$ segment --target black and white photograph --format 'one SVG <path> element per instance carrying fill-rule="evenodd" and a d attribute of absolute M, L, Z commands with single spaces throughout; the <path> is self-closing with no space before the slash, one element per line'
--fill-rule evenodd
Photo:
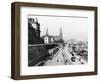
<path fill-rule="evenodd" d="M 14 2 L 16 3 L 12 3 L 12 54 L 11 58 L 12 62 L 11 61 L 12 69 L 12 78 L 17 79 L 28 79 L 45 78 L 74 76 L 93 75 L 97 75 L 97 57 L 98 59 L 97 52 L 97 31 L 98 33 L 97 24 L 97 7 L 89 6 L 66 5 L 56 4 L 46 4 L 40 3 Z"/>
<path fill-rule="evenodd" d="M 28 23 L 28 65 L 29 67 L 36 66 L 49 66 L 66 65 L 83 65 L 88 64 L 88 17 L 74 16 L 65 16 L 47 15 L 38 15 L 30 14 L 27 19 Z"/>

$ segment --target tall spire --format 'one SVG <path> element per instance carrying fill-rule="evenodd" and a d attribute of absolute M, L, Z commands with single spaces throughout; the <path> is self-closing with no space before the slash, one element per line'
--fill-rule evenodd
<path fill-rule="evenodd" d="M 49 35 L 48 31 L 48 27 L 46 30 L 46 35 Z"/>
<path fill-rule="evenodd" d="M 60 29 L 60 35 L 58 35 L 62 38 L 61 39 L 63 38 L 62 31 L 62 26 Z"/>
<path fill-rule="evenodd" d="M 38 20 L 36 16 L 36 21 L 38 24 Z"/>

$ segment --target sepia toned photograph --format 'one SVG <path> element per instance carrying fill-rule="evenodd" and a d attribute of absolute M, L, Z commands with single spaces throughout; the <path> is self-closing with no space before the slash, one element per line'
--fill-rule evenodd
<path fill-rule="evenodd" d="M 28 15 L 28 66 L 49 66 L 66 65 L 83 65 L 88 64 L 88 19 L 87 17 L 75 16 L 64 16 L 46 15 Z"/>

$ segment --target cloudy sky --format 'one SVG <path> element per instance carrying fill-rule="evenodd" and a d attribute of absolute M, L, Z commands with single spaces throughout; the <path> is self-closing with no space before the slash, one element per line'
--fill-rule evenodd
<path fill-rule="evenodd" d="M 40 23 L 41 36 L 44 35 L 45 35 L 47 27 L 48 29 L 48 31 L 50 35 L 58 35 L 60 31 L 60 28 L 62 28 L 63 38 L 66 42 L 68 39 L 72 39 L 72 38 L 77 40 L 80 41 L 87 41 L 88 39 L 88 18 L 84 17 L 71 17 L 65 16 L 67 17 L 57 16 L 42 16 L 34 15 L 30 15 L 29 18 L 36 18 L 37 17 L 38 18 L 38 22 Z"/>

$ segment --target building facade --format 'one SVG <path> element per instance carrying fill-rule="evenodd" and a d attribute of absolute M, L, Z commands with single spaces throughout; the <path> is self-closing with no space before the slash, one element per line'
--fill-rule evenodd
<path fill-rule="evenodd" d="M 46 33 L 46 34 L 42 37 L 44 41 L 45 44 L 52 43 L 54 42 L 54 37 L 51 35 L 49 35 L 48 30 L 47 28 Z"/>
<path fill-rule="evenodd" d="M 58 43 L 63 41 L 62 29 L 60 27 L 60 31 L 59 35 L 54 36 L 56 35 L 50 35 L 47 28 L 46 33 L 44 36 L 42 36 L 43 39 L 45 44 L 52 43 Z"/>
<path fill-rule="evenodd" d="M 43 43 L 43 40 L 40 36 L 40 31 L 41 33 L 40 28 L 40 23 L 39 23 L 37 18 L 33 19 L 34 18 L 29 18 L 28 21 L 28 44 L 39 44 Z"/>

